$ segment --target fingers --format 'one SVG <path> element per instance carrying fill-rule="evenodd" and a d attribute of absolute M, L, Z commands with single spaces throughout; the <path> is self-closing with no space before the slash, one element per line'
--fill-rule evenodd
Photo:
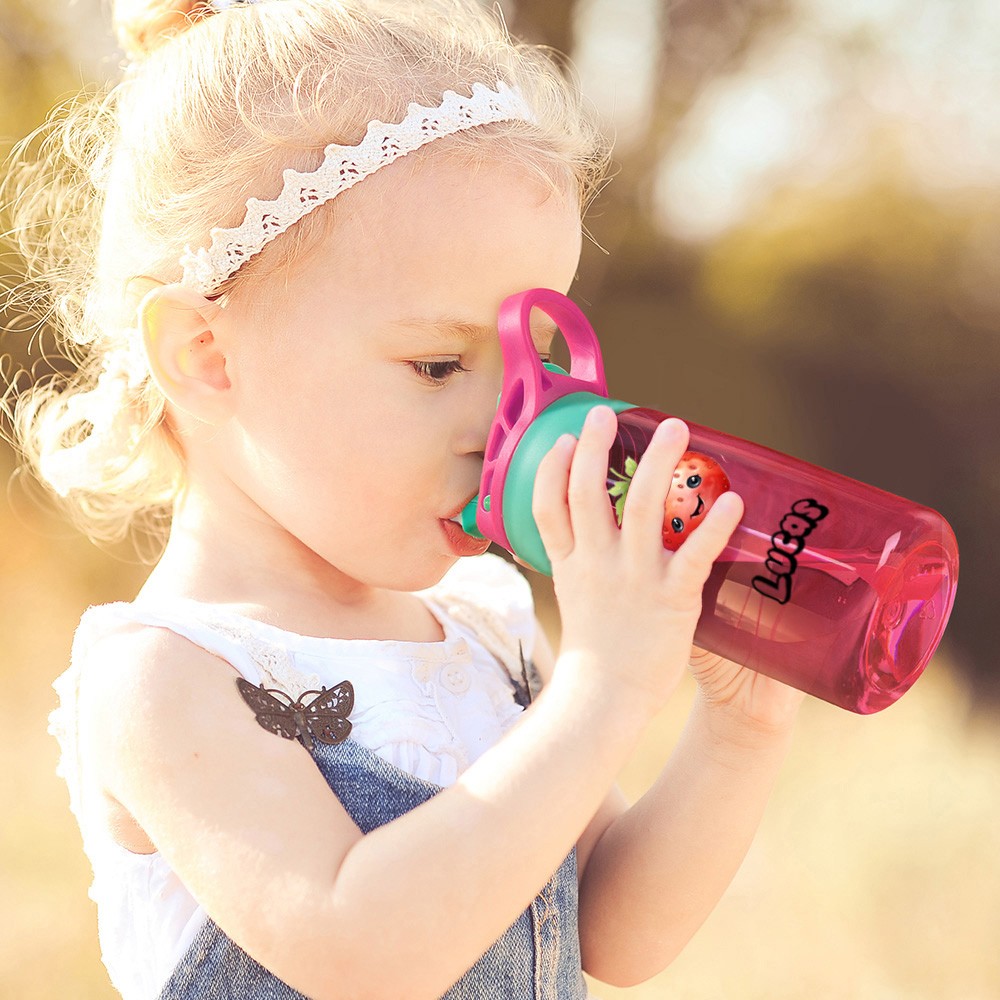
<path fill-rule="evenodd" d="M 532 513 L 547 555 L 553 563 L 566 558 L 573 551 L 574 539 L 567 499 L 570 469 L 577 443 L 573 435 L 567 433 L 558 438 L 554 445 L 539 463 L 536 473 L 532 501 Z"/>
<path fill-rule="evenodd" d="M 597 406 L 588 413 L 578 441 L 569 434 L 561 436 L 539 464 L 536 474 L 532 503 L 533 516 L 550 562 L 567 558 L 581 538 L 599 546 L 609 543 L 618 531 L 607 490 L 608 453 L 617 433 L 617 418 L 608 406 Z"/>
<path fill-rule="evenodd" d="M 583 540 L 597 548 L 614 545 L 620 533 L 607 489 L 608 454 L 617 434 L 617 418 L 609 406 L 597 406 L 588 413 L 578 441 L 568 433 L 559 438 L 537 467 L 531 510 L 550 561 L 566 559 Z M 627 493 L 620 537 L 629 557 L 661 568 L 665 557 L 662 541 L 664 505 L 677 466 L 689 444 L 689 430 L 682 420 L 671 418 L 658 424 L 633 476 Z M 669 573 L 676 584 L 697 596 L 743 514 L 742 499 L 729 492 L 717 499 L 700 525 L 674 554 L 667 554 L 668 562 L 677 564 Z"/>
<path fill-rule="evenodd" d="M 657 425 L 633 476 L 626 498 L 622 526 L 623 541 L 634 558 L 647 558 L 659 560 L 662 556 L 662 536 L 665 500 L 672 483 L 674 471 L 689 443 L 689 433 L 686 423 L 671 417 Z"/>
<path fill-rule="evenodd" d="M 690 443 L 689 431 L 684 421 L 669 417 L 657 426 L 636 469 L 626 499 L 621 535 L 633 559 L 664 559 L 662 539 L 665 501 L 672 485 L 675 471 Z M 675 584 L 700 593 L 714 562 L 721 554 L 743 515 L 743 502 L 737 494 L 730 492 L 719 497 L 696 528 L 674 554 L 667 554 L 667 559 L 672 565 L 670 575 Z"/>
<path fill-rule="evenodd" d="M 599 546 L 607 545 L 613 540 L 618 530 L 607 489 L 609 452 L 617 433 L 617 417 L 609 406 L 599 405 L 590 410 L 582 428 L 570 471 L 568 495 L 570 514 L 574 535 L 577 540 L 584 539 Z"/>
<path fill-rule="evenodd" d="M 744 508 L 742 499 L 737 493 L 727 492 L 720 496 L 706 515 L 703 522 L 683 543 L 670 560 L 670 574 L 681 596 L 700 602 L 701 592 L 715 562 L 722 553 L 743 516 Z"/>

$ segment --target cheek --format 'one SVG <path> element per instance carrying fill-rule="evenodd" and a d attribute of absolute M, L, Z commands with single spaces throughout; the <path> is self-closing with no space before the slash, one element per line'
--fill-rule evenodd
<path fill-rule="evenodd" d="M 318 359 L 312 371 L 306 364 L 267 373 L 262 362 L 245 385 L 246 406 L 242 408 L 233 455 L 239 455 L 243 484 L 285 521 L 312 522 L 312 531 L 338 530 L 319 527 L 322 520 L 385 519 L 391 512 L 406 508 L 409 495 L 430 489 L 428 466 L 433 465 L 435 441 L 447 436 L 434 420 L 437 410 L 427 407 L 400 383 L 396 371 L 359 362 L 352 379 L 327 378 L 321 374 L 335 363 L 328 357 Z M 430 470 L 440 476 L 440 467 Z"/>
<path fill-rule="evenodd" d="M 429 482 L 433 460 L 430 443 L 420 435 L 422 425 L 413 412 L 399 412 L 391 405 L 364 405 L 364 401 L 343 400 L 343 404 L 311 412 L 303 423 L 293 422 L 286 427 L 282 443 L 287 453 L 275 456 L 279 462 L 284 461 L 301 489 L 313 489 L 325 496 L 329 512 L 351 520 L 393 517 L 415 499 L 412 495 L 427 491 L 433 484 Z M 304 502 L 300 491 L 298 503 Z"/>
<path fill-rule="evenodd" d="M 363 428 L 350 426 L 351 407 L 304 379 L 297 384 L 261 386 L 261 392 L 243 411 L 235 431 L 233 458 L 242 465 L 241 486 L 275 514 L 285 520 L 313 497 L 324 497 L 323 504 L 330 503 L 343 482 L 350 478 L 342 471 L 352 463 L 352 451 L 349 442 L 360 435 Z"/>

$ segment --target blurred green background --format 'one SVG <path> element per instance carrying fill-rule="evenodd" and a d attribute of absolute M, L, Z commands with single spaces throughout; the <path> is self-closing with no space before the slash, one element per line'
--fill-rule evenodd
<path fill-rule="evenodd" d="M 993 547 L 1000 532 L 1000 226 L 1000 6 L 993 0 L 523 0 L 501 4 L 511 31 L 564 52 L 615 141 L 617 175 L 594 206 L 579 280 L 572 292 L 600 333 L 612 394 L 774 447 L 939 509 L 958 535 L 963 567 L 955 610 L 940 653 L 903 702 L 868 719 L 816 702 L 807 703 L 796 744 L 754 848 L 726 898 L 684 955 L 657 980 L 629 992 L 594 988 L 602 998 L 989 1000 L 1000 997 L 1000 738 Z M 0 755 L 0 998 L 114 997 L 100 964 L 89 876 L 45 721 L 79 614 L 90 603 L 131 597 L 145 571 L 126 551 L 98 549 L 65 526 L 0 445 Z M 0 0 L 0 142 L 3 152 L 40 123 L 51 106 L 81 87 L 121 72 L 105 6 L 94 0 Z M 622 778 L 629 794 L 641 794 L 670 750 L 692 693 L 688 684 L 654 727 Z M 41 365 L 47 338 L 29 337 L 0 299 L 4 372 Z M 553 638 L 558 630 L 547 580 L 531 580 Z M 3 252 L 0 279 L 16 284 L 19 261 Z"/>

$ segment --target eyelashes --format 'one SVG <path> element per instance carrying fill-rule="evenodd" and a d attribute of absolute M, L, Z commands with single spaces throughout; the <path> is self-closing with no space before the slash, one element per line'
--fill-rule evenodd
<path fill-rule="evenodd" d="M 453 375 L 471 371 L 457 359 L 423 361 L 419 360 L 408 362 L 419 378 L 431 385 L 440 386 L 445 384 Z M 546 362 L 551 360 L 551 355 L 540 355 L 540 362 Z"/>
<path fill-rule="evenodd" d="M 452 375 L 468 371 L 457 358 L 449 360 L 429 361 L 413 361 L 409 363 L 418 376 L 423 380 L 433 385 L 443 385 Z"/>

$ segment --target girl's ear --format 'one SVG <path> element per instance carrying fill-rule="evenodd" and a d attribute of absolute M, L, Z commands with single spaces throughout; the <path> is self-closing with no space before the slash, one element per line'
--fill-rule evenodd
<path fill-rule="evenodd" d="M 197 292 L 177 284 L 157 286 L 144 297 L 138 307 L 139 324 L 154 381 L 174 407 L 203 423 L 218 424 L 230 416 L 235 394 L 227 371 L 227 350 L 224 336 L 220 336 L 222 307 Z"/>

